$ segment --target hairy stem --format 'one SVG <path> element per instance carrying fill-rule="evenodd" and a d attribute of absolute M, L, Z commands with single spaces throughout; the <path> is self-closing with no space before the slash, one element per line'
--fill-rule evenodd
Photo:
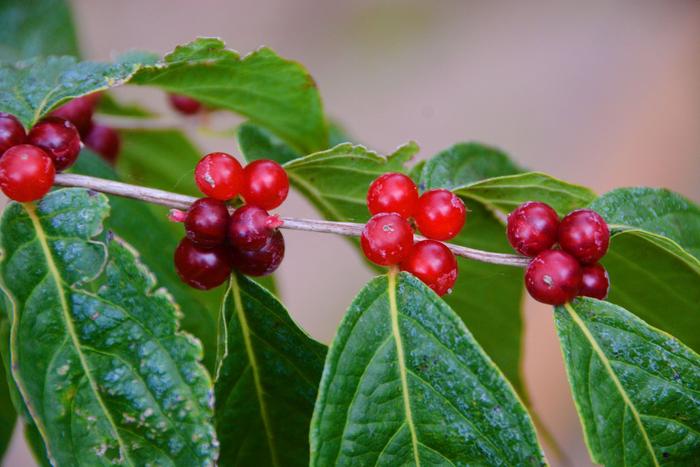
<path fill-rule="evenodd" d="M 56 185 L 68 187 L 79 187 L 101 192 L 140 200 L 176 209 L 186 210 L 197 198 L 189 196 L 152 188 L 143 187 L 94 177 L 72 174 L 57 174 L 55 180 Z M 358 237 L 361 233 L 364 225 L 359 223 L 339 222 L 310 219 L 291 218 L 281 216 L 282 223 L 281 228 L 296 230 L 334 234 Z M 527 266 L 529 258 L 517 255 L 489 252 L 457 245 L 444 243 L 455 255 L 487 263 L 521 267 Z M 416 235 L 416 241 L 424 238 Z"/>

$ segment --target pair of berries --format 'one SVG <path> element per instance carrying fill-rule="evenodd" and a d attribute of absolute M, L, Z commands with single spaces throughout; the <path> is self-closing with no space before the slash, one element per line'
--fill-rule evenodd
<path fill-rule="evenodd" d="M 531 296 L 541 302 L 553 305 L 562 305 L 577 296 L 587 296 L 603 300 L 607 295 L 609 288 L 609 277 L 604 267 L 598 263 L 608 250 L 610 234 L 607 224 L 599 214 L 592 210 L 584 209 L 572 211 L 560 221 L 558 215 L 549 205 L 539 202 L 526 202 L 509 214 L 507 225 L 508 240 L 515 250 L 524 255 L 534 257 L 527 267 L 525 278 L 526 287 Z M 552 249 L 558 242 L 560 249 Z"/>
<path fill-rule="evenodd" d="M 449 292 L 457 279 L 458 270 L 455 256 L 440 240 L 448 240 L 457 235 L 465 223 L 466 217 L 466 209 L 461 199 L 449 191 L 441 189 L 431 190 L 419 196 L 415 183 L 406 175 L 398 173 L 387 173 L 374 180 L 368 189 L 367 202 L 369 210 L 373 215 L 365 226 L 361 235 L 361 246 L 365 255 L 370 261 L 382 266 L 399 265 L 402 270 L 413 274 L 441 296 Z M 414 243 L 414 231 L 410 222 L 411 218 L 415 223 L 417 229 L 429 239 Z"/>
<path fill-rule="evenodd" d="M 255 161 L 243 169 L 236 159 L 226 153 L 212 153 L 202 159 L 195 170 L 195 179 L 202 192 L 210 197 L 197 200 L 186 213 L 175 212 L 170 216 L 175 220 L 184 222 L 186 235 L 177 248 L 175 254 L 175 264 L 178 274 L 185 283 L 200 289 L 210 289 L 223 283 L 234 268 L 247 275 L 262 276 L 274 272 L 279 266 L 284 256 L 285 247 L 283 235 L 278 229 L 282 223 L 277 216 L 272 216 L 265 210 L 277 207 L 286 199 L 289 188 L 288 178 L 283 168 L 274 161 L 264 160 Z M 227 202 L 241 193 L 248 203 L 236 209 L 230 216 Z"/>

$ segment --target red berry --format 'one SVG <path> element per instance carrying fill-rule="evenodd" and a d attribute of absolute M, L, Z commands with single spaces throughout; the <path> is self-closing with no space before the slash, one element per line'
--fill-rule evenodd
<path fill-rule="evenodd" d="M 55 170 L 52 160 L 44 151 L 37 147 L 25 144 L 21 144 L 8 149 L 0 159 L 0 187 L 7 196 L 15 201 L 26 202 L 37 200 L 43 197 L 50 189 L 54 182 Z"/>
<path fill-rule="evenodd" d="M 24 143 L 26 138 L 26 133 L 24 128 L 20 121 L 14 116 L 8 113 L 0 112 L 0 156 L 11 147 Z"/>
<path fill-rule="evenodd" d="M 507 228 L 508 240 L 515 250 L 526 256 L 534 256 L 545 250 L 550 249 L 557 241 L 559 218 L 556 212 L 548 204 L 533 201 L 522 204 L 508 215 Z"/>
<path fill-rule="evenodd" d="M 281 225 L 281 221 L 275 216 L 270 216 L 268 212 L 259 207 L 251 205 L 244 205 L 236 210 L 232 216 L 228 226 L 228 238 L 231 244 L 242 250 L 256 250 L 262 248 L 269 240 L 273 236 L 275 229 Z"/>
<path fill-rule="evenodd" d="M 194 202 L 190 207 L 184 220 L 187 238 L 196 243 L 203 246 L 213 246 L 225 244 L 226 234 L 229 218 L 228 208 L 224 202 L 210 198 L 201 198 Z"/>
<path fill-rule="evenodd" d="M 216 199 L 224 201 L 232 199 L 240 193 L 243 182 L 243 169 L 240 163 L 232 156 L 228 154 L 220 152 L 215 152 L 207 155 L 198 162 L 195 171 L 195 180 L 200 190 L 207 196 Z"/>
<path fill-rule="evenodd" d="M 447 240 L 456 236 L 464 225 L 466 218 L 466 209 L 461 199 L 453 193 L 444 189 L 436 189 L 425 192 L 419 199 L 414 217 L 419 231 L 424 235 L 429 238 L 437 240 Z"/>
<path fill-rule="evenodd" d="M 84 141 L 87 146 L 102 156 L 106 160 L 112 164 L 116 163 L 121 144 L 119 133 L 111 127 L 98 124 L 93 124 L 88 131 Z"/>
<path fill-rule="evenodd" d="M 610 283 L 608 273 L 602 265 L 597 263 L 589 266 L 584 266 L 582 269 L 582 284 L 578 295 L 592 297 L 600 300 L 604 300 L 607 297 Z"/>
<path fill-rule="evenodd" d="M 606 254 L 609 245 L 610 233 L 606 222 L 599 214 L 594 211 L 587 209 L 581 209 L 572 212 L 563 218 L 559 226 L 558 235 L 558 240 L 561 248 L 571 254 L 584 264 L 592 264 L 596 262 Z"/>
<path fill-rule="evenodd" d="M 367 195 L 367 203 L 370 213 L 375 214 L 382 212 L 391 212 L 396 213 L 407 219 L 414 214 L 419 199 L 418 190 L 414 182 L 406 175 L 399 173 L 387 173 L 374 180 L 370 186 Z"/>
<path fill-rule="evenodd" d="M 361 246 L 366 257 L 376 264 L 383 266 L 398 264 L 411 253 L 413 245 L 413 230 L 407 221 L 397 214 L 393 213 L 380 213 L 373 216 L 366 224 L 361 235 Z"/>
<path fill-rule="evenodd" d="M 183 238 L 175 251 L 174 259 L 176 271 L 183 282 L 197 289 L 207 290 L 221 285 L 231 275 L 231 265 L 228 251 L 222 246 L 211 248 L 207 248 L 196 244 L 187 238 Z"/>
<path fill-rule="evenodd" d="M 77 158 L 81 148 L 80 136 L 74 125 L 68 121 L 54 117 L 49 117 L 36 124 L 30 131 L 27 139 L 30 144 L 37 146 L 44 150 L 53 160 L 55 165 L 56 171 L 61 171 L 71 166 Z"/>
<path fill-rule="evenodd" d="M 168 94 L 169 100 L 172 107 L 179 112 L 186 115 L 192 115 L 197 113 L 202 109 L 202 104 L 198 101 L 192 98 L 186 96 L 174 94 Z"/>
<path fill-rule="evenodd" d="M 234 268 L 239 271 L 247 275 L 254 276 L 262 276 L 270 274 L 278 268 L 284 258 L 285 248 L 284 238 L 281 232 L 277 229 L 262 248 L 255 250 L 242 250 L 232 245 L 231 252 L 231 256 Z"/>
<path fill-rule="evenodd" d="M 73 99 L 50 113 L 50 116 L 60 118 L 71 122 L 77 129 L 81 135 L 85 135 L 89 130 L 92 123 L 92 119 L 95 107 L 99 99 L 99 93 L 94 93 Z"/>
<path fill-rule="evenodd" d="M 450 292 L 456 281 L 458 273 L 458 267 L 456 259 L 453 253 L 443 243 L 433 240 L 424 240 L 416 243 L 410 255 L 401 262 L 401 270 L 409 272 L 417 277 L 440 296 Z"/>
<path fill-rule="evenodd" d="M 538 301 L 553 305 L 561 305 L 573 299 L 578 293 L 581 285 L 582 275 L 581 268 L 577 260 L 567 253 L 559 250 L 545 250 L 535 257 L 528 265 L 525 276 L 525 285 L 531 296 Z"/>
<path fill-rule="evenodd" d="M 289 180 L 285 170 L 281 165 L 274 161 L 270 160 L 257 160 L 247 165 L 244 170 L 244 181 L 242 195 L 247 203 L 260 207 L 267 210 L 273 209 L 281 205 L 288 195 L 289 187 Z"/>

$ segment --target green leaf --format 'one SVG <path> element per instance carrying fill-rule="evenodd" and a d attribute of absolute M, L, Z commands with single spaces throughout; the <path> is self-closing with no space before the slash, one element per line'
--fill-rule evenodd
<path fill-rule="evenodd" d="M 509 384 L 477 344 L 462 322 L 442 300 L 417 279 L 407 273 L 393 274 L 372 280 L 356 298 L 340 325 L 327 357 L 311 428 L 311 465 L 544 465 L 544 459 L 528 415 Z"/>
<path fill-rule="evenodd" d="M 294 323 L 281 303 L 256 283 L 241 275 L 233 275 L 222 309 L 222 352 L 221 366 L 216 384 L 216 421 L 221 444 L 220 465 L 299 465 L 308 465 L 308 431 L 327 347 L 310 338 Z"/>
<path fill-rule="evenodd" d="M 593 462 L 611 466 L 693 465 L 700 456 L 700 357 L 673 337 L 650 326 L 624 309 L 612 304 L 592 299 L 580 299 L 556 310 L 556 325 L 563 351 L 567 373 L 578 412 L 582 422 Z"/>
<path fill-rule="evenodd" d="M 69 5 L 63 0 L 3 0 L 0 4 L 0 61 L 13 61 L 30 58 L 37 56 L 60 55 L 79 56 L 75 30 Z"/>
<path fill-rule="evenodd" d="M 48 458 L 45 445 L 40 433 L 34 424 L 30 423 L 25 423 L 24 428 L 24 437 L 36 463 L 43 467 L 51 466 L 50 458 Z"/>
<path fill-rule="evenodd" d="M 321 212 L 329 220 L 363 222 L 370 218 L 366 205 L 366 193 L 372 181 L 380 175 L 387 172 L 404 172 L 404 165 L 419 149 L 414 142 L 401 147 L 391 155 L 384 157 L 363 147 L 345 143 L 326 151 L 316 153 L 290 161 L 284 165 L 293 186 L 305 195 Z"/>
<path fill-rule="evenodd" d="M 154 277 L 138 260 L 132 249 L 108 234 L 104 240 L 96 238 L 109 211 L 107 197 L 80 189 L 62 189 L 49 194 L 36 205 L 11 203 L 4 211 L 0 228 L 4 258 L 0 269 L 4 290 L 13 302 L 11 336 L 13 376 L 45 442 L 51 462 L 61 465 L 87 464 L 100 465 L 119 463 L 128 465 L 159 464 L 199 465 L 213 463 L 217 454 L 217 445 L 212 424 L 212 387 L 208 375 L 199 363 L 202 351 L 197 341 L 177 331 L 177 309 L 164 289 L 155 290 Z"/>
<path fill-rule="evenodd" d="M 296 151 L 269 131 L 259 126 L 247 121 L 238 127 L 236 135 L 240 150 L 247 162 L 262 159 L 270 159 L 282 164 L 297 158 L 302 155 Z"/>
<path fill-rule="evenodd" d="M 184 235 L 181 225 L 170 222 L 167 218 L 167 209 L 150 205 L 140 201 L 110 195 L 111 214 L 107 222 L 107 227 L 113 230 L 141 253 L 141 260 L 156 276 L 159 282 L 172 294 L 182 311 L 181 327 L 198 338 L 204 346 L 204 364 L 212 372 L 215 364 L 217 327 L 216 318 L 224 288 L 206 292 L 195 290 L 184 284 L 177 275 L 173 264 L 173 252 Z M 118 179 L 112 168 L 98 156 L 84 148 L 77 162 L 72 168 L 72 172 L 114 180 Z M 150 153 L 144 153 L 147 158 Z"/>
<path fill-rule="evenodd" d="M 502 176 L 468 184 L 453 190 L 461 196 L 471 198 L 482 203 L 489 208 L 503 212 L 508 213 L 524 202 L 529 201 L 541 201 L 549 204 L 561 215 L 565 215 L 572 210 L 583 207 L 595 199 L 595 194 L 587 188 L 562 181 L 542 173 L 531 172 L 516 175 Z"/>
<path fill-rule="evenodd" d="M 3 307 L 3 315 L 0 319 L 0 339 L 2 339 L 2 361 L 0 365 L 0 461 L 4 455 L 12 436 L 17 418 L 17 412 L 13 404 L 10 384 L 14 387 L 14 381 L 10 378 L 9 353 L 5 343 L 9 341 L 9 321 L 4 315 L 4 310 L 10 309 Z"/>

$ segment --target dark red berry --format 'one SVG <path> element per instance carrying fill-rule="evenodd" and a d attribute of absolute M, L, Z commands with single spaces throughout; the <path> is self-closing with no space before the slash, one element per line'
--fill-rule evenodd
<path fill-rule="evenodd" d="M 599 214 L 594 211 L 587 209 L 581 209 L 572 212 L 563 218 L 559 226 L 558 235 L 558 240 L 561 248 L 575 257 L 583 264 L 592 264 L 596 262 L 606 254 L 609 245 L 610 233 L 606 222 Z"/>
<path fill-rule="evenodd" d="M 168 96 L 172 107 L 179 112 L 186 115 L 192 115 L 197 113 L 202 109 L 202 104 L 198 101 L 192 98 L 186 96 L 174 94 L 169 94 Z"/>
<path fill-rule="evenodd" d="M 425 192 L 419 199 L 414 216 L 418 230 L 426 237 L 437 240 L 448 240 L 456 236 L 464 225 L 466 218 L 466 209 L 461 199 L 453 193 L 444 189 L 436 189 Z"/>
<path fill-rule="evenodd" d="M 525 284 L 528 291 L 533 298 L 540 302 L 552 305 L 561 305 L 573 299 L 580 291 L 582 276 L 581 267 L 575 258 L 567 253 L 559 250 L 545 250 L 535 257 L 528 265 L 525 276 Z"/>
<path fill-rule="evenodd" d="M 234 268 L 239 271 L 247 275 L 254 276 L 262 276 L 270 274 L 276 270 L 280 265 L 284 257 L 285 249 L 285 245 L 282 233 L 277 229 L 263 247 L 256 250 L 243 250 L 233 246 L 231 248 L 231 256 Z"/>
<path fill-rule="evenodd" d="M 582 267 L 582 284 L 578 295 L 596 298 L 596 299 L 603 300 L 607 297 L 610 283 L 608 273 L 602 265 L 595 263 L 597 264 Z"/>
<path fill-rule="evenodd" d="M 191 241 L 203 246 L 213 246 L 225 244 L 229 215 L 227 207 L 224 202 L 210 198 L 201 198 L 194 202 L 190 207 L 188 211 L 184 222 L 187 236 Z"/>
<path fill-rule="evenodd" d="M 251 205 L 244 205 L 236 210 L 231 217 L 228 228 L 228 238 L 231 244 L 242 250 L 256 250 L 262 248 L 269 240 L 273 236 L 275 229 L 282 224 L 278 217 L 269 215 L 267 211 L 259 207 Z"/>
<path fill-rule="evenodd" d="M 175 251 L 174 259 L 176 271 L 183 282 L 197 289 L 207 290 L 221 285 L 231 275 L 231 266 L 229 254 L 225 247 L 221 246 L 210 248 L 197 245 L 187 238 L 183 238 Z"/>
<path fill-rule="evenodd" d="M 281 165 L 274 161 L 270 160 L 257 160 L 247 165 L 244 170 L 244 181 L 242 195 L 247 203 L 260 207 L 267 210 L 273 209 L 281 205 L 288 195 L 289 187 L 289 180 L 285 170 Z"/>
<path fill-rule="evenodd" d="M 7 197 L 16 201 L 25 202 L 37 200 L 43 197 L 50 189 L 54 182 L 55 170 L 52 160 L 44 151 L 37 147 L 25 144 L 21 144 L 8 149 L 0 159 L 0 187 Z"/>
<path fill-rule="evenodd" d="M 541 252 L 551 248 L 557 241 L 559 218 L 556 212 L 548 204 L 530 201 L 522 204 L 508 215 L 507 226 L 507 233 L 508 239 L 513 248 L 520 253 L 527 256 L 535 256 Z"/>
<path fill-rule="evenodd" d="M 0 156 L 11 147 L 24 143 L 26 138 L 26 133 L 24 128 L 20 121 L 14 116 L 8 113 L 0 112 Z"/>
<path fill-rule="evenodd" d="M 224 201 L 232 199 L 240 193 L 243 183 L 243 169 L 240 163 L 232 156 L 228 154 L 220 152 L 215 152 L 207 155 L 198 162 L 195 171 L 195 180 L 200 190 L 207 196 L 216 199 Z"/>
<path fill-rule="evenodd" d="M 95 93 L 73 99 L 50 113 L 50 116 L 60 118 L 71 122 L 77 129 L 81 135 L 85 135 L 89 130 L 92 123 L 92 119 L 95 107 L 99 99 L 99 93 Z"/>
<path fill-rule="evenodd" d="M 366 224 L 361 235 L 361 247 L 366 257 L 374 263 L 383 266 L 398 264 L 411 253 L 413 245 L 413 231 L 409 223 L 396 213 L 380 213 L 373 216 Z"/>
<path fill-rule="evenodd" d="M 111 164 L 115 164 L 118 156 L 121 145 L 121 140 L 118 132 L 110 127 L 98 124 L 93 124 L 87 133 L 84 140 L 85 144 L 100 155 Z"/>
<path fill-rule="evenodd" d="M 458 273 L 458 267 L 456 259 L 454 255 L 443 243 L 433 240 L 424 240 L 418 242 L 414 245 L 411 254 L 401 262 L 401 270 L 409 272 L 417 277 L 440 296 L 450 292 L 456 281 Z"/>
<path fill-rule="evenodd" d="M 373 214 L 384 212 L 391 212 L 396 213 L 407 219 L 413 215 L 417 206 L 419 197 L 418 190 L 414 182 L 406 175 L 399 173 L 387 173 L 374 180 L 370 186 L 367 195 L 367 203 L 369 211 Z"/>
<path fill-rule="evenodd" d="M 28 143 L 39 147 L 45 151 L 53 160 L 55 165 L 56 171 L 61 171 L 71 166 L 77 158 L 81 148 L 80 136 L 77 130 L 73 124 L 66 120 L 54 117 L 49 117 L 36 124 L 30 131 L 27 139 Z"/>

